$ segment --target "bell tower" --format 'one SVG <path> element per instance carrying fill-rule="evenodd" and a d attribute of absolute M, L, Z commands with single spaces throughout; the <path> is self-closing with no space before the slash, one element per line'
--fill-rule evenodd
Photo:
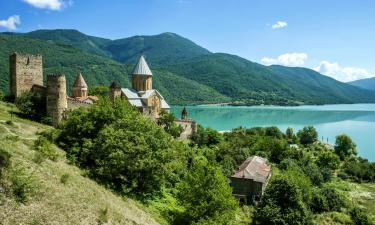
<path fill-rule="evenodd" d="M 132 88 L 139 92 L 142 91 L 152 90 L 152 77 L 153 75 L 147 64 L 147 63 L 143 55 L 142 54 L 139 60 L 132 73 Z"/>
<path fill-rule="evenodd" d="M 87 97 L 88 95 L 88 87 L 81 73 L 79 73 L 76 78 L 73 85 L 73 96 L 74 98 L 79 97 Z"/>

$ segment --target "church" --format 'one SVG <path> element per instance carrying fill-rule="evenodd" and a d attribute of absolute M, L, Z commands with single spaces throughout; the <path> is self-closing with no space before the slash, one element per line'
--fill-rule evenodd
<path fill-rule="evenodd" d="M 169 111 L 170 107 L 166 101 L 163 97 L 157 90 L 152 88 L 152 79 L 153 75 L 143 55 L 141 55 L 140 59 L 134 68 L 132 72 L 132 88 L 122 88 L 114 81 L 109 88 L 110 92 L 110 98 L 113 102 L 118 96 L 125 100 L 131 105 L 137 107 L 142 114 L 149 117 L 154 120 L 156 120 L 159 118 L 161 110 Z"/>

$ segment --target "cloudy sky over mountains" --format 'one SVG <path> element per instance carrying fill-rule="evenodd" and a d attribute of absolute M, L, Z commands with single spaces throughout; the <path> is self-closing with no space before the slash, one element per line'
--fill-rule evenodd
<path fill-rule="evenodd" d="M 375 76 L 375 45 L 373 41 L 375 36 L 375 18 L 374 13 L 375 1 L 369 0 L 356 1 L 352 0 L 343 1 L 337 0 L 303 0 L 270 0 L 260 1 L 238 0 L 234 1 L 220 0 L 125 0 L 121 1 L 113 0 L 104 1 L 100 0 L 0 0 L 0 31 L 26 32 L 38 29 L 48 29 L 65 28 L 76 29 L 87 34 L 114 39 L 141 34 L 156 34 L 164 32 L 174 32 L 186 37 L 214 52 L 224 52 L 238 55 L 253 61 L 268 65 L 275 64 L 307 67 L 342 81 L 348 81 Z"/>

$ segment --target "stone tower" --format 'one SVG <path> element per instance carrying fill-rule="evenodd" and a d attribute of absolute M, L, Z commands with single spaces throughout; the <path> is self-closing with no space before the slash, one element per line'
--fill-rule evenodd
<path fill-rule="evenodd" d="M 65 75 L 49 75 L 47 78 L 47 94 L 46 99 L 47 111 L 47 115 L 51 117 L 53 126 L 56 128 L 63 118 L 64 113 L 68 106 L 67 105 L 66 82 Z"/>
<path fill-rule="evenodd" d="M 114 102 L 117 97 L 121 97 L 121 88 L 117 82 L 113 81 L 109 88 L 109 96 L 111 101 Z"/>
<path fill-rule="evenodd" d="M 43 86 L 43 75 L 42 56 L 40 55 L 21 54 L 17 53 L 13 53 L 13 54 L 9 56 L 10 81 L 10 92 L 11 96 L 18 97 L 24 92 L 32 91 L 31 90 L 34 85 Z"/>
<path fill-rule="evenodd" d="M 132 87 L 137 91 L 143 91 L 152 90 L 152 73 L 148 66 L 146 61 L 143 55 L 142 54 L 139 60 L 132 73 Z"/>
<path fill-rule="evenodd" d="M 188 117 L 188 113 L 186 109 L 186 107 L 184 107 L 181 113 L 181 119 L 187 119 Z"/>
<path fill-rule="evenodd" d="M 88 87 L 81 73 L 79 73 L 76 78 L 73 85 L 73 96 L 71 96 L 75 98 L 78 97 L 87 97 L 88 95 Z"/>

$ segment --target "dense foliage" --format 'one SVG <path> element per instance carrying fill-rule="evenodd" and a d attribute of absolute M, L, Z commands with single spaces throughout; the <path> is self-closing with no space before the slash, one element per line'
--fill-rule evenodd
<path fill-rule="evenodd" d="M 46 100 L 44 97 L 37 93 L 29 92 L 24 92 L 15 100 L 15 104 L 22 116 L 26 117 L 31 119 L 41 121 L 39 120 L 45 119 L 46 115 Z"/>

